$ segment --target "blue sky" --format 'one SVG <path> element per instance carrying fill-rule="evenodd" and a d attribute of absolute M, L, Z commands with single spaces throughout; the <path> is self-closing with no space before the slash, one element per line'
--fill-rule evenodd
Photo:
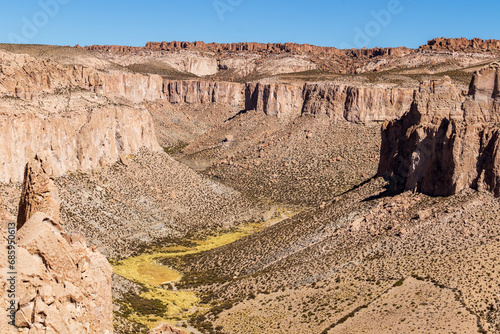
<path fill-rule="evenodd" d="M 500 39 L 500 1 L 426 0 L 334 0 L 327 1 L 263 0 L 148 0 L 139 1 L 121 0 L 24 0 L 20 1 L 4 1 L 0 15 L 0 43 L 14 42 L 40 44 L 73 45 L 112 44 L 142 46 L 149 41 L 180 41 L 231 42 L 249 41 L 264 42 L 291 42 L 348 48 L 352 47 L 399 46 L 417 47 L 433 37 L 475 37 Z"/>

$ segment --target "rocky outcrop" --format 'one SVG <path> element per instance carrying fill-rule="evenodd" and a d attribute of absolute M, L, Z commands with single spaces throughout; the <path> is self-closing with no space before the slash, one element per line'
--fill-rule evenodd
<path fill-rule="evenodd" d="M 299 116 L 304 102 L 303 95 L 303 86 L 280 84 L 251 83 L 246 86 L 245 93 L 245 110 L 254 110 L 266 113 L 264 114 L 280 117 Z"/>
<path fill-rule="evenodd" d="M 155 328 L 148 331 L 148 334 L 187 334 L 187 332 L 183 330 L 173 327 L 167 324 L 164 324 L 160 325 Z"/>
<path fill-rule="evenodd" d="M 494 64 L 475 73 L 468 94 L 463 94 L 452 86 L 450 80 L 431 81 L 423 83 L 409 111 L 401 119 L 385 122 L 382 131 L 382 140 L 381 155 L 378 174 L 390 179 L 393 191 L 415 190 L 432 195 L 447 196 L 466 188 L 470 188 L 488 191 L 500 197 L 500 129 L 498 125 L 500 121 L 500 102 L 498 91 L 500 73 L 499 64 Z"/>
<path fill-rule="evenodd" d="M 49 60 L 40 60 L 27 55 L 19 55 L 0 51 L 0 96 L 8 96 L 15 97 L 30 101 L 43 94 L 60 94 L 69 89 L 79 88 L 88 90 L 97 94 L 111 98 L 120 98 L 136 103 L 165 99 L 173 103 L 222 103 L 234 105 L 239 105 L 243 103 L 244 85 L 230 82 L 214 82 L 201 80 L 195 81 L 164 81 L 160 75 L 117 72 L 101 72 L 91 68 L 79 65 L 71 66 L 64 66 Z"/>
<path fill-rule="evenodd" d="M 243 52 L 245 51 L 257 53 L 270 53 L 279 54 L 283 53 L 300 54 L 308 53 L 312 54 L 362 56 L 366 56 L 373 57 L 381 55 L 399 55 L 403 52 L 410 49 L 402 47 L 394 48 L 384 48 L 343 50 L 332 47 L 325 47 L 306 44 L 288 43 L 258 43 L 254 42 L 236 43 L 205 43 L 201 41 L 191 42 L 180 42 L 176 41 L 168 42 L 148 42 L 145 47 L 118 46 L 116 45 L 101 45 L 85 46 L 84 49 L 95 51 L 115 52 L 126 53 L 133 53 L 141 51 L 169 51 L 192 50 L 214 52 Z"/>
<path fill-rule="evenodd" d="M 186 103 L 190 104 L 197 103 L 219 103 L 228 104 L 234 106 L 239 106 L 243 104 L 244 98 L 244 85 L 236 83 L 228 82 L 198 81 L 165 81 L 163 89 L 166 95 L 166 99 L 171 103 Z"/>
<path fill-rule="evenodd" d="M 116 72 L 107 74 L 98 73 L 99 85 L 89 87 L 90 90 L 98 94 L 113 98 L 117 97 L 126 99 L 135 103 L 139 103 L 145 100 L 148 101 L 153 101 L 164 98 L 163 85 L 163 79 L 158 75 L 147 75 L 128 73 L 122 73 Z"/>
<path fill-rule="evenodd" d="M 59 176 L 69 171 L 84 170 L 91 170 L 116 162 L 121 155 L 135 154 L 142 146 L 157 152 L 161 149 L 156 140 L 153 123 L 149 112 L 143 107 L 133 107 L 122 105 L 114 105 L 104 101 L 100 104 L 90 104 L 84 99 L 77 99 L 74 106 L 68 106 L 63 104 L 61 108 L 51 112 L 18 105 L 7 105 L 0 114 L 0 162 L 0 182 L 20 182 L 23 178 L 23 166 L 36 155 L 42 156 L 52 163 L 53 176 Z"/>
<path fill-rule="evenodd" d="M 163 79 L 157 75 L 146 75 L 130 73 L 114 72 L 104 73 L 89 67 L 79 65 L 69 66 L 64 66 L 50 60 L 42 60 L 23 54 L 16 54 L 0 51 L 0 96 L 10 96 L 28 100 L 32 100 L 43 93 L 54 94 L 59 94 L 69 89 L 79 88 L 88 90 L 104 96 L 125 98 L 135 103 L 145 100 L 154 100 L 163 98 Z"/>
<path fill-rule="evenodd" d="M 357 123 L 378 122 L 401 116 L 403 112 L 409 108 L 413 99 L 414 90 L 404 88 L 356 86 L 328 83 L 307 83 L 303 86 L 280 84 L 251 83 L 247 85 L 245 93 L 245 110 L 254 110 L 278 117 L 308 115 L 325 115 L 335 120 L 344 120 Z"/>
<path fill-rule="evenodd" d="M 476 52 L 480 51 L 484 51 L 495 52 L 500 51 L 500 40 L 496 40 L 492 39 L 488 40 L 483 40 L 479 38 L 470 39 L 464 38 L 446 38 L 442 37 L 430 40 L 427 44 L 420 47 L 421 50 L 446 51 Z"/>
<path fill-rule="evenodd" d="M 326 115 L 337 120 L 344 119 L 348 121 L 357 123 L 374 122 L 378 122 L 401 116 L 402 112 L 408 109 L 413 99 L 414 90 L 401 88 L 366 87 L 329 84 L 317 84 L 306 84 L 304 90 L 304 105 L 302 109 L 302 114 L 311 114 L 315 115 L 322 114 Z"/>
<path fill-rule="evenodd" d="M 101 79 L 96 71 L 90 68 L 82 66 L 63 66 L 51 60 L 40 60 L 24 54 L 16 54 L 0 51 L 0 96 L 11 96 L 27 100 L 31 100 L 38 95 L 45 93 L 53 94 L 67 88 L 76 87 L 91 89 L 102 85 Z"/>
<path fill-rule="evenodd" d="M 59 222 L 59 211 L 60 209 L 58 191 L 52 175 L 52 169 L 47 161 L 36 156 L 34 160 L 30 162 L 26 165 L 22 192 L 19 206 L 19 210 L 17 222 L 17 229 L 21 229 L 28 220 L 37 212 L 41 212 L 52 218 L 52 221 Z"/>
<path fill-rule="evenodd" d="M 54 200 L 43 207 L 44 212 L 32 212 L 28 220 L 17 231 L 16 261 L 17 283 L 15 287 L 16 300 L 14 317 L 15 327 L 8 324 L 6 314 L 1 314 L 0 327 L 2 333 L 113 333 L 111 283 L 112 269 L 105 257 L 98 252 L 87 248 L 85 241 L 80 235 L 69 235 L 64 232 L 60 224 L 49 216 L 46 212 L 57 212 L 59 204 Z M 23 188 L 30 192 L 22 194 L 27 199 L 26 206 L 34 209 L 40 205 L 39 197 L 57 199 L 56 193 L 49 193 L 55 189 L 40 187 L 38 181 L 51 179 L 40 166 L 42 161 L 38 160 L 30 164 L 26 173 L 27 177 Z M 7 260 L 7 250 L 3 247 L 0 257 L 0 282 L 5 283 L 12 275 Z M 11 299 L 3 288 L 0 293 L 1 308 L 3 313 Z M 7 231 L 2 227 L 3 237 L 7 238 Z"/>

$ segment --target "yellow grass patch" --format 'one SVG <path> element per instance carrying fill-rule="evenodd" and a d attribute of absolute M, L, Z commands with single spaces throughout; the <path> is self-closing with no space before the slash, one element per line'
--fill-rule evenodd
<path fill-rule="evenodd" d="M 158 300 L 168 308 L 164 317 L 152 315 L 144 316 L 134 313 L 129 316 L 130 320 L 140 323 L 150 328 L 154 327 L 163 322 L 174 322 L 180 320 L 184 320 L 198 309 L 199 299 L 194 291 L 174 291 L 164 289 L 159 286 L 166 283 L 174 283 L 182 278 L 181 272 L 160 264 L 161 259 L 199 253 L 220 247 L 229 244 L 249 235 L 259 231 L 277 221 L 291 216 L 295 213 L 284 209 L 278 209 L 277 215 L 267 222 L 255 223 L 245 225 L 226 233 L 200 240 L 190 240 L 194 245 L 190 247 L 177 245 L 162 248 L 155 252 L 128 258 L 114 263 L 113 267 L 114 273 L 133 281 L 141 284 L 147 288 L 148 292 L 141 294 L 140 297 L 150 300 Z"/>

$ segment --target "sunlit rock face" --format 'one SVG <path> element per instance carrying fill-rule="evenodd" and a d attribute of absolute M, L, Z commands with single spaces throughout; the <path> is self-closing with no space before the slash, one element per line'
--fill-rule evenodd
<path fill-rule="evenodd" d="M 382 139 L 381 156 L 378 174 L 391 180 L 393 190 L 399 191 L 412 189 L 433 195 L 451 195 L 465 188 L 472 188 L 491 192 L 500 197 L 500 129 L 498 125 L 500 121 L 500 101 L 498 92 L 500 71 L 498 64 L 493 64 L 475 73 L 468 94 L 456 90 L 448 79 L 426 82 L 422 84 L 410 110 L 398 120 L 389 121 L 384 124 L 382 131 Z"/>
<path fill-rule="evenodd" d="M 0 332 L 5 333 L 113 333 L 113 325 L 111 282 L 112 269 L 105 257 L 94 249 L 87 248 L 85 240 L 81 235 L 64 233 L 59 220 L 59 203 L 56 189 L 49 173 L 51 168 L 38 158 L 27 164 L 17 226 L 16 242 L 15 268 L 17 282 L 15 286 L 15 299 L 17 303 L 14 308 L 12 322 L 8 324 L 7 309 L 11 299 L 7 292 L 12 270 L 7 253 L 7 243 L 3 244 L 0 254 L 0 281 L 2 285 L 0 292 Z M 8 234 L 16 224 L 13 217 L 9 217 L 0 209 L 1 232 L 4 239 Z"/>

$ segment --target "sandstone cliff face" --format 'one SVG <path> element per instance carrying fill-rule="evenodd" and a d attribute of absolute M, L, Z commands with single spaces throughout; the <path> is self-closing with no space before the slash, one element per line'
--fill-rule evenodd
<path fill-rule="evenodd" d="M 244 85 L 236 83 L 226 82 L 196 81 L 165 81 L 163 89 L 166 95 L 166 99 L 171 103 L 186 103 L 190 104 L 197 103 L 221 103 L 236 106 L 242 105 L 244 100 Z"/>
<path fill-rule="evenodd" d="M 399 117 L 411 104 L 414 92 L 412 89 L 397 88 L 367 87 L 363 87 L 329 84 L 306 84 L 304 91 L 304 104 L 302 114 L 324 114 L 330 117 L 338 120 L 343 119 L 354 123 L 377 122 L 387 119 Z"/>
<path fill-rule="evenodd" d="M 456 90 L 448 80 L 434 81 L 423 83 L 414 101 L 410 111 L 399 120 L 390 121 L 383 125 L 381 155 L 378 174 L 391 180 L 393 190 L 398 191 L 413 189 L 428 194 L 445 196 L 453 194 L 465 188 L 471 188 L 488 191 L 500 197 L 500 129 L 498 125 L 500 118 L 498 92 L 499 65 L 495 64 L 476 73 L 467 96 Z"/>
<path fill-rule="evenodd" d="M 382 55 L 400 55 L 409 49 L 403 47 L 393 48 L 381 48 L 367 49 L 343 50 L 332 47 L 324 47 L 306 44 L 288 43 L 258 43 L 254 42 L 234 43 L 205 43 L 201 41 L 191 42 L 180 42 L 176 41 L 168 42 L 148 42 L 145 47 L 118 46 L 116 45 L 101 45 L 85 46 L 84 49 L 95 51 L 107 51 L 125 53 L 129 53 L 141 51 L 169 51 L 192 50 L 215 52 L 240 52 L 244 51 L 262 53 L 270 53 L 279 54 L 284 53 L 301 54 L 306 53 L 332 55 L 367 56 L 372 57 Z"/>
<path fill-rule="evenodd" d="M 146 75 L 135 73 L 111 72 L 101 72 L 91 68 L 79 65 L 71 66 L 64 66 L 48 60 L 41 60 L 25 55 L 11 54 L 0 50 L 0 96 L 9 96 L 31 101 L 44 94 L 55 94 L 73 88 L 81 88 L 111 98 L 121 98 L 136 103 L 165 99 L 173 103 L 224 103 L 234 105 L 239 105 L 243 103 L 244 85 L 230 82 L 188 81 L 164 81 L 161 76 L 150 74 Z"/>
<path fill-rule="evenodd" d="M 178 52 L 163 56 L 162 61 L 166 63 L 175 69 L 179 71 L 186 72 L 194 74 L 198 76 L 208 76 L 216 74 L 218 70 L 218 63 L 216 59 L 212 57 L 205 56 L 201 54 L 194 52 Z"/>
<path fill-rule="evenodd" d="M 299 86 L 279 84 L 249 83 L 245 90 L 245 110 L 254 110 L 265 113 L 267 115 L 277 116 L 278 117 L 299 116 L 303 103 L 303 87 Z"/>
<path fill-rule="evenodd" d="M 155 100 L 163 97 L 163 79 L 157 75 L 148 75 L 114 72 L 106 73 L 97 71 L 92 68 L 78 65 L 70 66 L 63 66 L 53 61 L 37 59 L 27 55 L 9 53 L 0 51 L 0 96 L 9 96 L 16 97 L 26 100 L 32 100 L 45 93 L 52 94 L 76 87 L 89 90 L 104 96 L 124 98 L 136 103 L 145 100 Z"/>
<path fill-rule="evenodd" d="M 99 81 L 99 85 L 89 87 L 90 90 L 98 94 L 113 98 L 116 97 L 124 98 L 135 103 L 143 102 L 144 100 L 151 101 L 164 98 L 163 89 L 163 79 L 158 75 L 147 75 L 128 73 L 118 73 L 100 74 L 98 75 Z"/>
<path fill-rule="evenodd" d="M 11 96 L 31 100 L 38 95 L 42 93 L 54 93 L 59 90 L 71 87 L 91 88 L 102 85 L 102 83 L 97 72 L 90 68 L 82 66 L 62 66 L 55 62 L 48 60 L 40 60 L 24 54 L 12 54 L 4 51 L 0 51 L 0 96 Z"/>
<path fill-rule="evenodd" d="M 97 51 L 105 58 L 111 58 L 119 63 L 123 64 L 130 61 L 129 56 L 158 60 L 158 59 L 176 69 L 204 76 L 216 74 L 220 70 L 228 69 L 235 70 L 231 73 L 241 77 L 252 73 L 280 73 L 300 71 L 317 68 L 338 73 L 355 73 L 357 69 L 376 58 L 391 58 L 395 59 L 415 52 L 416 51 L 403 47 L 393 48 L 355 49 L 343 50 L 332 47 L 323 47 L 305 44 L 287 43 L 238 43 L 226 44 L 195 42 L 177 42 L 148 42 L 145 47 L 138 47 L 107 45 L 101 46 L 97 45 L 84 47 L 86 50 Z M 240 66 L 245 68 L 240 72 Z"/>
<path fill-rule="evenodd" d="M 411 104 L 414 92 L 412 89 L 394 88 L 364 87 L 352 86 L 327 83 L 308 83 L 303 86 L 276 84 L 251 83 L 247 85 L 245 93 L 245 109 L 250 110 L 255 110 L 279 117 L 307 115 L 325 115 L 335 120 L 345 120 L 356 123 L 379 122 L 387 119 L 399 117 Z"/>
<path fill-rule="evenodd" d="M 91 95 L 83 95 L 78 98 L 68 97 L 69 102 L 50 111 L 35 108 L 16 103 L 12 104 L 3 101 L 5 107 L 0 115 L 0 162 L 0 182 L 20 182 L 23 178 L 23 166 L 37 154 L 44 157 L 52 162 L 54 176 L 60 176 L 68 171 L 85 170 L 95 169 L 117 161 L 121 155 L 135 154 L 142 146 L 157 152 L 161 149 L 156 140 L 153 124 L 149 112 L 144 108 L 110 104 L 105 100 L 97 102 L 88 102 L 87 98 L 92 99 Z"/>
<path fill-rule="evenodd" d="M 8 325 L 5 311 L 9 300 L 4 287 L 0 293 L 1 312 L 0 327 L 2 333 L 113 333 L 112 312 L 111 279 L 112 269 L 105 257 L 98 252 L 87 248 L 83 237 L 76 235 L 67 235 L 62 229 L 59 223 L 50 217 L 47 212 L 57 213 L 59 205 L 56 201 L 48 201 L 44 207 L 40 206 L 39 198 L 57 198 L 56 194 L 50 192 L 56 188 L 40 187 L 39 180 L 47 180 L 51 177 L 45 174 L 46 168 L 41 160 L 35 160 L 26 171 L 27 177 L 23 188 L 28 191 L 24 194 L 26 207 L 33 208 L 28 220 L 17 230 L 16 267 L 17 273 L 15 319 L 15 327 Z M 4 245 L 0 257 L 0 281 L 4 284 L 9 276 L 7 262 L 7 251 Z M 2 224 L 2 236 L 7 237 L 6 224 Z M 42 208 L 44 212 L 34 212 L 37 207 Z"/>
<path fill-rule="evenodd" d="M 470 39 L 462 38 L 436 38 L 428 41 L 427 45 L 422 46 L 419 48 L 423 50 L 446 51 L 460 51 L 464 52 L 469 51 L 500 51 L 500 40 L 483 40 L 479 38 Z"/>

